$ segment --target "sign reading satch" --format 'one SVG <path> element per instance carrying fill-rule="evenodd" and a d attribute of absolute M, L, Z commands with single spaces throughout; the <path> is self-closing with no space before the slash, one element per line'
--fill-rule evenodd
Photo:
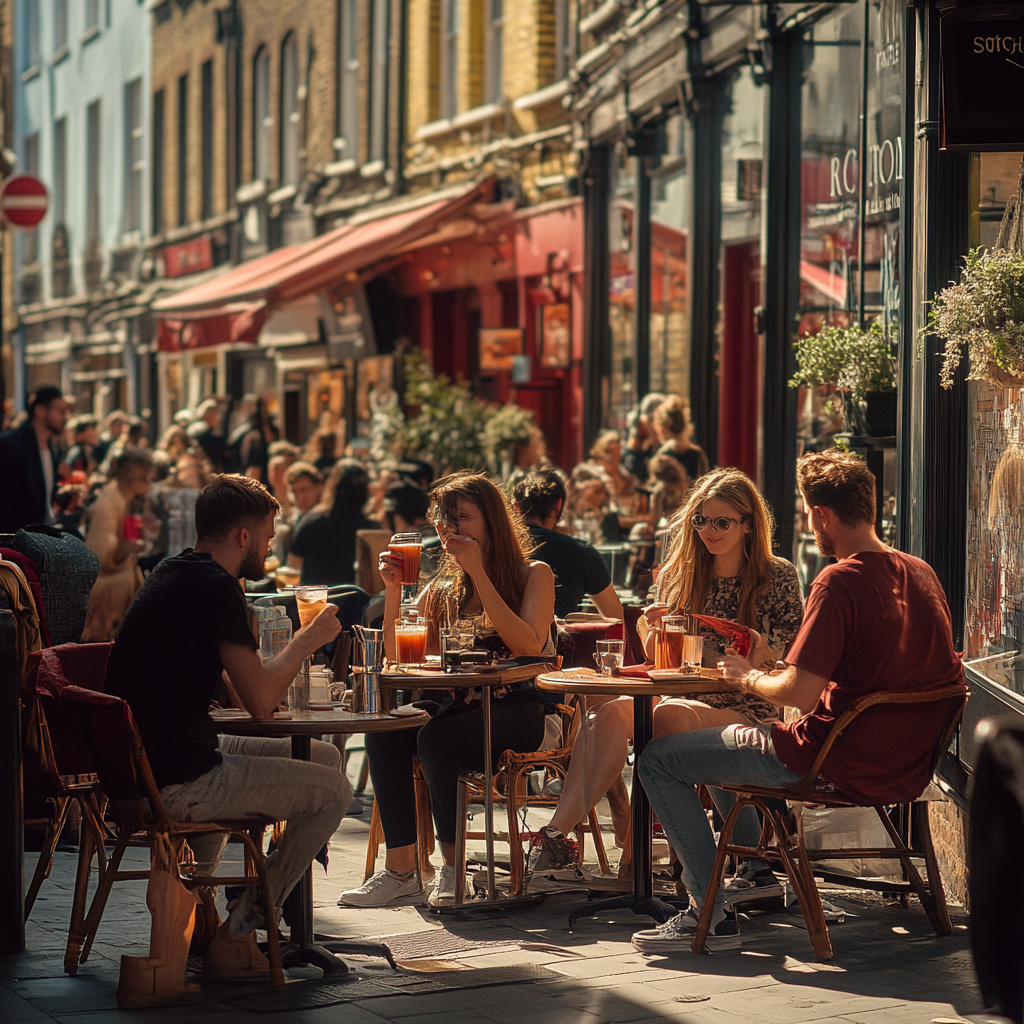
<path fill-rule="evenodd" d="M 1024 149 L 1024 5 L 1013 6 L 960 8 L 944 12 L 941 19 L 941 84 L 942 88 L 940 146 L 948 150 L 1009 151 Z"/>

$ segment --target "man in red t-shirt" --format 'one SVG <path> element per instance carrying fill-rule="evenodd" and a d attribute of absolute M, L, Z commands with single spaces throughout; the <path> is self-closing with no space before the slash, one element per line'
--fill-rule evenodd
<path fill-rule="evenodd" d="M 795 707 L 804 713 L 797 721 L 764 727 L 731 726 L 663 737 L 648 745 L 639 763 L 639 776 L 682 865 L 684 879 L 692 895 L 690 908 L 657 928 L 635 933 L 632 944 L 644 952 L 688 950 L 715 857 L 715 843 L 694 785 L 715 783 L 786 788 L 804 778 L 837 718 L 858 699 L 879 691 L 924 691 L 949 685 L 950 699 L 919 704 L 879 705 L 855 720 L 824 764 L 821 777 L 849 796 L 868 805 L 916 799 L 929 782 L 933 748 L 962 698 L 962 667 L 953 647 L 948 607 L 939 579 L 924 561 L 888 548 L 875 534 L 875 479 L 861 460 L 837 449 L 802 456 L 796 472 L 808 519 L 822 554 L 838 559 L 819 574 L 808 591 L 802 626 L 787 656 L 784 673 L 772 677 L 732 654 L 719 663 L 738 689 L 781 707 Z M 766 863 L 751 861 L 719 897 L 707 943 L 709 949 L 739 948 L 739 932 L 731 905 L 777 883 Z M 755 846 L 760 828 L 752 807 L 741 812 L 732 835 L 739 845 Z M 734 799 L 719 789 L 711 792 L 723 816 Z"/>

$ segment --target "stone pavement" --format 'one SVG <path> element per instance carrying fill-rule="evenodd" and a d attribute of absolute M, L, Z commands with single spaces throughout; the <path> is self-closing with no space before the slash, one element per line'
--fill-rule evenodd
<path fill-rule="evenodd" d="M 369 803 L 361 818 L 346 818 L 332 843 L 328 877 L 316 867 L 317 930 L 344 937 L 417 935 L 395 943 L 399 975 L 375 958 L 346 958 L 358 981 L 347 984 L 315 982 L 318 971 L 291 970 L 284 994 L 271 994 L 264 988 L 204 985 L 203 1003 L 188 1008 L 118 1012 L 115 1001 L 119 956 L 147 952 L 149 927 L 144 882 L 115 885 L 92 955 L 72 979 L 61 968 L 77 856 L 60 852 L 27 927 L 27 952 L 0 958 L 0 1020 L 5 1024 L 103 1024 L 137 1019 L 152 1024 L 257 1020 L 268 1013 L 304 1024 L 428 1024 L 599 1024 L 665 1021 L 693 1024 L 796 1024 L 813 1021 L 900 1024 L 958 1021 L 983 1009 L 975 982 L 964 912 L 953 907 L 954 935 L 938 939 L 916 900 L 906 910 L 872 894 L 830 888 L 829 899 L 849 912 L 845 922 L 830 927 L 836 959 L 826 966 L 815 962 L 801 919 L 787 914 L 753 915 L 741 921 L 744 950 L 707 955 L 642 956 L 631 949 L 630 933 L 650 923 L 626 911 L 601 919 L 582 919 L 570 935 L 566 917 L 577 896 L 553 895 L 534 908 L 484 916 L 441 917 L 416 904 L 374 911 L 337 908 L 337 892 L 361 881 L 369 816 Z M 26 875 L 32 871 L 36 855 L 26 855 Z"/>

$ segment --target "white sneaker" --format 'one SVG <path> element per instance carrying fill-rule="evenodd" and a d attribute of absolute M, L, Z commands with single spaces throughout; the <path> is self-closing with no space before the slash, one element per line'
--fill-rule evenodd
<path fill-rule="evenodd" d="M 229 935 L 233 938 L 240 938 L 264 926 L 264 918 L 262 912 L 262 897 L 258 888 L 248 886 L 241 895 L 227 905 L 228 913 L 227 923 Z"/>
<path fill-rule="evenodd" d="M 408 875 L 400 875 L 387 869 L 375 873 L 359 887 L 341 892 L 337 902 L 339 906 L 368 907 L 377 907 L 384 906 L 396 900 L 419 894 L 422 890 L 415 871 Z"/>
<path fill-rule="evenodd" d="M 690 951 L 699 916 L 696 906 L 692 906 L 657 927 L 636 932 L 632 936 L 632 945 L 638 951 L 652 954 Z M 735 913 L 723 906 L 715 909 L 705 944 L 708 951 L 740 949 L 740 936 Z"/>
<path fill-rule="evenodd" d="M 436 877 L 427 901 L 430 906 L 436 906 L 454 903 L 456 896 L 456 867 L 452 865 L 443 865 L 440 872 Z M 464 898 L 471 895 L 467 879 L 465 887 Z"/>

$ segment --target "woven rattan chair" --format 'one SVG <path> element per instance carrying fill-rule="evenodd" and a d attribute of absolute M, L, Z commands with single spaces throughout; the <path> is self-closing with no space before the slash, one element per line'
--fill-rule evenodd
<path fill-rule="evenodd" d="M 934 745 L 931 766 L 933 770 L 943 751 L 947 749 L 966 703 L 967 689 L 963 684 L 922 691 L 880 692 L 864 696 L 839 716 L 804 779 L 789 789 L 728 785 L 718 787 L 738 797 L 722 828 L 715 863 L 692 944 L 693 952 L 703 952 L 727 857 L 781 860 L 799 902 L 817 960 L 831 960 L 833 952 L 815 879 L 816 862 L 866 858 L 899 860 L 905 883 L 842 878 L 845 885 L 917 894 L 937 935 L 949 935 L 952 929 L 940 874 L 931 839 L 927 802 L 920 799 L 904 807 L 910 822 L 910 833 L 906 842 L 891 821 L 885 806 L 867 804 L 846 796 L 820 778 L 823 767 L 852 722 L 873 707 L 945 702 L 950 704 L 949 716 Z M 801 831 L 792 829 L 788 814 L 775 802 L 779 799 L 835 807 L 874 806 L 893 846 L 870 849 L 806 849 Z M 729 841 L 740 810 L 751 804 L 762 813 L 762 832 L 756 848 L 739 846 Z M 927 879 L 923 879 L 912 859 L 924 859 Z"/>

